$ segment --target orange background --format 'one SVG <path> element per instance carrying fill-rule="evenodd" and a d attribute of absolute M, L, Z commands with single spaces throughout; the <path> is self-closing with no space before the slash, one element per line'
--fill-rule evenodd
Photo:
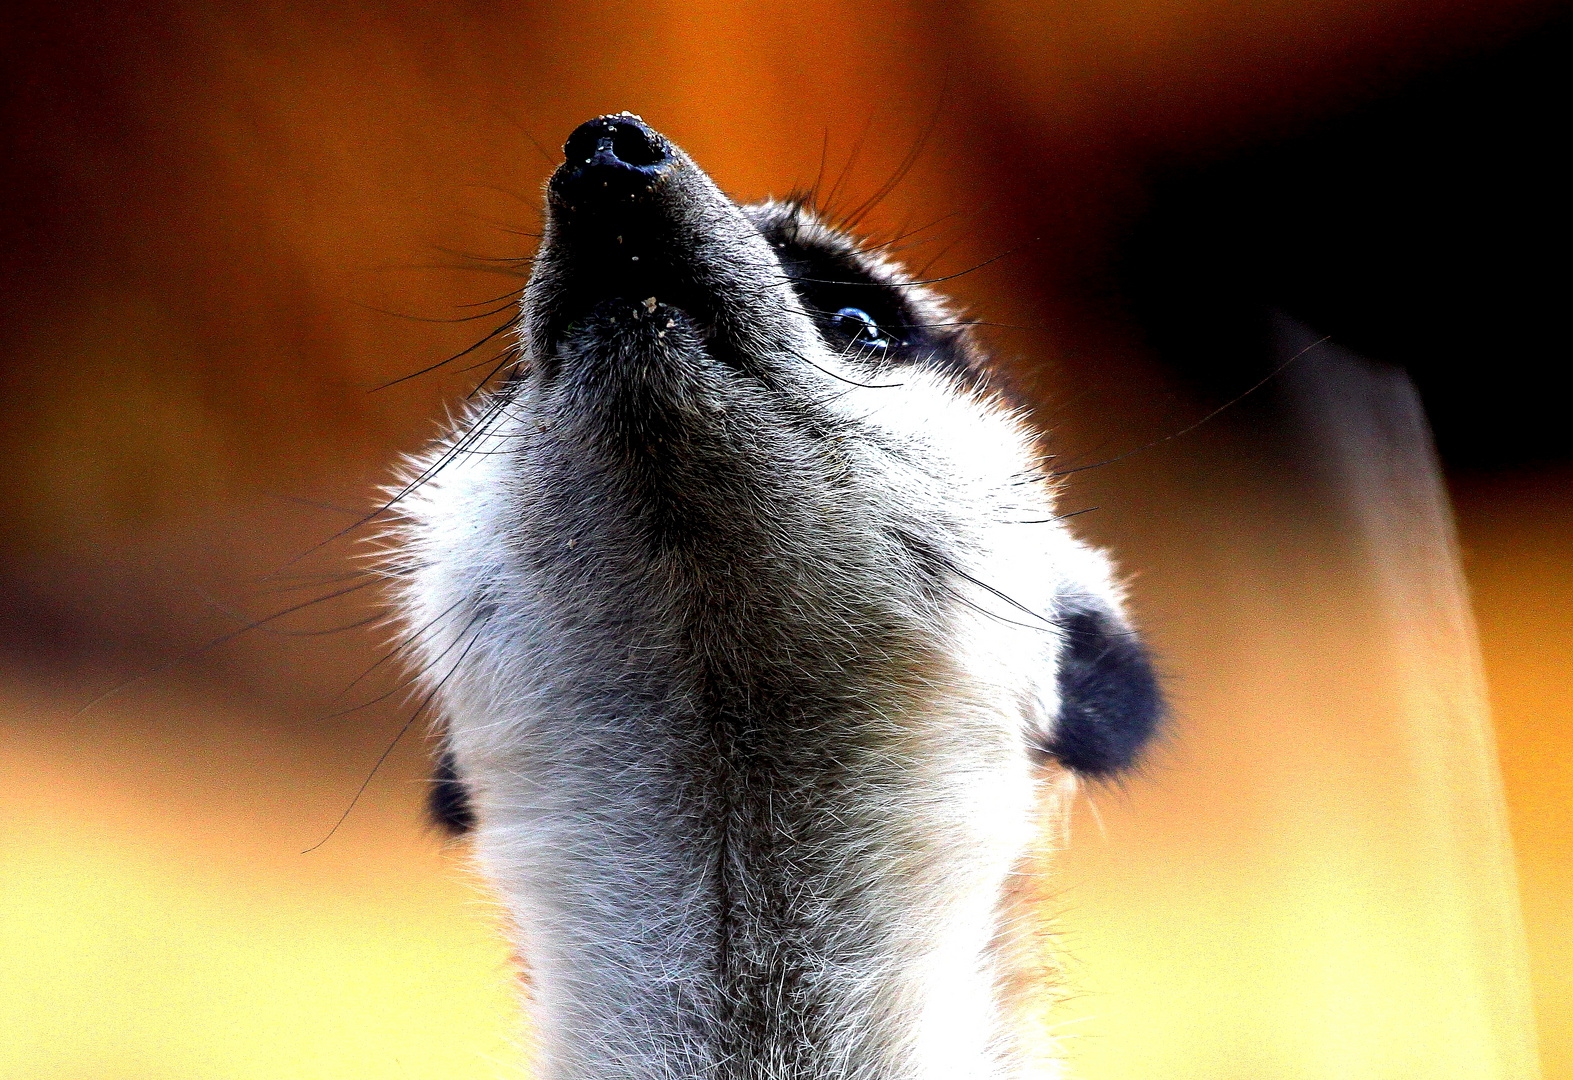
<path fill-rule="evenodd" d="M 417 822 L 424 746 L 406 737 L 333 839 L 311 853 L 410 712 L 395 699 L 340 715 L 395 686 L 381 668 L 345 691 L 380 654 L 376 628 L 300 637 L 363 618 L 371 602 L 355 594 L 209 649 L 241 622 L 330 589 L 357 549 L 339 541 L 290 561 L 341 527 L 475 374 L 450 369 L 370 392 L 470 344 L 494 322 L 451 322 L 515 287 L 556 145 L 577 122 L 629 107 L 680 143 L 740 198 L 823 181 L 846 209 L 879 187 L 927 132 L 913 172 L 869 220 L 884 235 L 924 226 L 905 258 L 947 274 L 1012 253 L 954 281 L 1069 459 L 1090 461 L 1184 428 L 1207 410 L 1145 350 L 1107 290 L 1107 263 L 1157 161 L 1212 154 L 1303 125 L 1464 53 L 1531 30 L 1549 5 L 1312 0 L 1296 4 L 948 3 L 789 6 L 691 1 L 589 5 L 153 4 L 11 11 L 2 30 L 8 93 L 0 506 L 0 1076 L 113 1078 L 492 1076 L 516 1054 L 505 960 L 481 889 Z M 1146 774 L 1084 803 L 1058 874 L 1072 987 L 1062 1030 L 1078 1076 L 1117 1077 L 1479 1076 L 1422 931 L 1436 898 L 1405 887 L 1406 848 L 1380 728 L 1386 692 L 1368 672 L 1362 591 L 1331 508 L 1306 493 L 1284 405 L 1268 394 L 1186 436 L 1075 479 L 1066 506 L 1137 575 L 1133 595 L 1171 679 L 1180 722 Z M 1573 1077 L 1569 648 L 1573 641 L 1573 472 L 1460 477 L 1454 491 L 1497 725 L 1545 1076 Z"/>

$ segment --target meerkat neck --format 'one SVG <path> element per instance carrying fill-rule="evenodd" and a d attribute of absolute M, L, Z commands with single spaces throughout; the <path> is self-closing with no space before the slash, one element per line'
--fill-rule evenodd
<path fill-rule="evenodd" d="M 831 712 L 797 703 L 773 715 L 691 707 L 581 723 L 575 747 L 559 746 L 532 764 L 552 779 L 524 790 L 483 791 L 479 851 L 518 924 L 531 975 L 544 1076 L 580 1080 L 613 1076 L 849 1079 L 991 1077 L 1009 1075 L 996 950 L 1000 899 L 1022 847 L 1034 780 L 1027 774 L 981 769 L 976 733 L 914 753 L 893 738 L 916 720 L 854 699 Z M 802 740 L 804 723 L 818 731 L 815 744 Z M 987 785 L 957 783 L 969 774 Z"/>

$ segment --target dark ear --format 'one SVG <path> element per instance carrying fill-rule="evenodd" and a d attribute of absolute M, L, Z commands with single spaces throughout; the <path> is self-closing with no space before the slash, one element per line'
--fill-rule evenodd
<path fill-rule="evenodd" d="M 441 747 L 433 772 L 427 800 L 427 815 L 432 824 L 452 837 L 462 836 L 473 829 L 475 822 L 474 810 L 470 802 L 468 791 L 458 775 L 455 758 L 450 748 L 445 744 Z"/>
<path fill-rule="evenodd" d="M 1105 609 L 1082 605 L 1063 612 L 1058 622 L 1064 634 L 1058 674 L 1060 712 L 1046 751 L 1069 769 L 1090 777 L 1109 777 L 1133 765 L 1164 720 L 1165 708 L 1149 653 L 1134 633 Z"/>

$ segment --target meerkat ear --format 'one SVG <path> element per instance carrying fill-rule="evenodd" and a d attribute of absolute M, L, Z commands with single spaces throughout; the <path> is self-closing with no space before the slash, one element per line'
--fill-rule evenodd
<path fill-rule="evenodd" d="M 475 816 L 468 790 L 458 774 L 456 760 L 450 747 L 442 745 L 432 772 L 427 799 L 427 817 L 432 824 L 451 837 L 463 836 L 472 830 L 475 824 Z"/>
<path fill-rule="evenodd" d="M 1109 777 L 1134 765 L 1164 720 L 1165 706 L 1150 655 L 1133 630 L 1108 608 L 1082 603 L 1066 608 L 1057 620 L 1063 634 L 1057 675 L 1059 712 L 1045 750 L 1066 767 L 1082 775 L 1098 778 Z"/>

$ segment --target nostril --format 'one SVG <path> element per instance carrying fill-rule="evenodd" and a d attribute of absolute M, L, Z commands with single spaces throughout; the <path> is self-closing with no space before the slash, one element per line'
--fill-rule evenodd
<path fill-rule="evenodd" d="M 665 160 L 666 155 L 649 129 L 638 123 L 625 121 L 613 121 L 609 149 L 615 158 L 626 164 L 637 168 L 655 165 Z"/>
<path fill-rule="evenodd" d="M 565 143 L 563 149 L 567 165 L 574 166 L 587 163 L 593 158 L 605 127 L 603 119 L 599 118 L 582 124 L 574 130 Z"/>

